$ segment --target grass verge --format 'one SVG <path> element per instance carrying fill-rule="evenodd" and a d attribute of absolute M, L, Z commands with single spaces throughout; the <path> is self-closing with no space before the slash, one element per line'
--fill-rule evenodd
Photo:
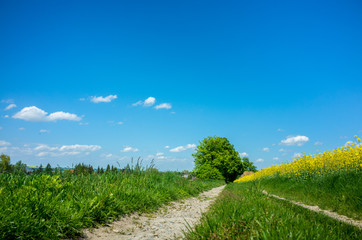
<path fill-rule="evenodd" d="M 241 239 L 324 239 L 361 239 L 362 231 L 357 228 L 303 208 L 292 204 L 288 202 L 269 197 L 261 193 L 261 189 L 256 182 L 248 182 L 244 183 L 234 183 L 227 186 L 222 194 L 213 205 L 209 211 L 203 217 L 200 225 L 186 233 L 186 239 L 221 239 L 225 240 L 230 239 L 236 240 Z"/>
<path fill-rule="evenodd" d="M 323 176 L 312 177 L 307 180 L 303 180 L 279 176 L 267 177 L 255 181 L 259 182 L 261 188 L 265 189 L 267 192 L 292 200 L 302 202 L 309 205 L 318 205 L 320 208 L 329 210 L 358 220 L 362 220 L 362 175 L 360 171 L 358 172 L 337 173 Z"/>
<path fill-rule="evenodd" d="M 45 175 L 21 176 L 5 174 L 0 174 L 0 239 L 50 239 L 71 238 L 80 235 L 83 228 L 95 226 L 100 223 L 110 222 L 114 219 L 133 212 L 149 212 L 155 210 L 163 204 L 173 200 L 194 196 L 201 192 L 223 184 L 221 181 L 192 181 L 184 179 L 178 173 L 172 172 L 161 173 L 154 169 L 143 170 L 139 168 L 126 172 L 109 172 L 102 174 L 80 175 L 61 173 L 54 175 Z"/>

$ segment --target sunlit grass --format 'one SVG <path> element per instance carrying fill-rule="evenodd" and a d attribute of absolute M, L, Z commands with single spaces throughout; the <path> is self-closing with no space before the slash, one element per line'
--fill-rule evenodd
<path fill-rule="evenodd" d="M 102 174 L 76 175 L 69 172 L 52 175 L 43 175 L 23 176 L 0 174 L 0 239 L 50 239 L 69 238 L 80 235 L 82 228 L 95 226 L 100 223 L 108 222 L 125 214 L 136 212 L 149 212 L 156 209 L 166 202 L 187 197 L 194 196 L 203 191 L 222 184 L 220 181 L 192 181 L 182 178 L 178 172 L 159 172 L 153 168 L 149 169 L 143 169 L 137 167 L 128 171 L 112 171 Z"/>

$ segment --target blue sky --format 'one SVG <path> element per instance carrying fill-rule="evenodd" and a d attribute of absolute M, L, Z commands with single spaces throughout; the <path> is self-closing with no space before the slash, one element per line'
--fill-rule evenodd
<path fill-rule="evenodd" d="M 191 170 L 193 166 L 192 152 L 204 137 L 216 135 L 228 138 L 238 152 L 249 157 L 259 169 L 290 160 L 299 153 L 313 153 L 341 146 L 354 139 L 354 135 L 362 136 L 362 16 L 361 1 L 84 1 L 1 1 L 0 12 L 0 152 L 10 155 L 13 163 L 20 160 L 29 165 L 48 164 L 68 167 L 80 162 L 104 167 L 108 164 L 124 166 L 133 158 L 141 157 L 147 165 L 152 158 L 160 170 Z"/>

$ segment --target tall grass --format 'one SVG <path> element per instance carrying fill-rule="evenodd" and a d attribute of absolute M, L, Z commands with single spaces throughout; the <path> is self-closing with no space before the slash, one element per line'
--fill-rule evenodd
<path fill-rule="evenodd" d="M 76 175 L 69 173 L 58 173 L 54 175 L 41 174 L 29 176 L 21 176 L 5 174 L 0 174 L 0 239 L 50 239 L 71 238 L 80 235 L 83 228 L 95 226 L 100 223 L 105 223 L 133 212 L 148 212 L 156 209 L 166 202 L 195 195 L 203 191 L 222 184 L 220 181 L 192 181 L 184 179 L 178 173 L 172 172 L 161 173 L 153 168 L 143 169 L 138 166 L 125 172 L 117 171 L 112 171 L 102 174 Z"/>
<path fill-rule="evenodd" d="M 261 189 L 256 182 L 248 182 L 244 183 L 236 183 L 230 184 L 225 188 L 223 193 L 201 220 L 201 224 L 194 229 L 186 233 L 186 239 L 193 240 L 217 240 L 262 239 L 319 239 L 323 240 L 328 239 L 361 239 L 362 231 L 357 228 L 303 208 L 282 200 L 271 198 L 266 195 L 261 193 Z"/>

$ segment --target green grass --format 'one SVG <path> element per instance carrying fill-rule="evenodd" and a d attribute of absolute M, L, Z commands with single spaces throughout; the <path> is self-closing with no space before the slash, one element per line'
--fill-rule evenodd
<path fill-rule="evenodd" d="M 360 220 L 362 219 L 362 175 L 360 171 L 356 172 L 341 173 L 337 172 L 336 173 L 323 176 L 315 176 L 304 180 L 278 176 L 268 177 L 258 180 L 261 187 L 270 193 L 292 200 L 303 202 L 304 204 L 317 205 L 323 209 L 327 209 L 352 218 Z"/>
<path fill-rule="evenodd" d="M 0 239 L 50 239 L 71 238 L 80 235 L 82 228 L 95 226 L 100 223 L 105 223 L 133 212 L 152 212 L 163 204 L 173 200 L 194 196 L 201 192 L 223 184 L 221 181 L 192 181 L 184 179 L 178 173 L 170 172 L 161 173 L 153 169 L 143 170 L 137 168 L 127 172 L 108 172 L 103 174 L 81 175 L 76 175 L 68 173 L 59 173 L 53 176 L 47 175 L 20 176 L 0 174 Z"/>
<path fill-rule="evenodd" d="M 318 213 L 313 212 L 285 201 L 269 197 L 261 193 L 261 189 L 256 182 L 250 182 L 246 183 L 237 183 L 229 184 L 225 189 L 222 194 L 203 217 L 200 225 L 186 233 L 186 239 L 217 239 L 224 240 L 231 239 L 235 240 L 242 239 L 337 239 L 361 239 L 362 233 L 358 228 L 348 225 Z"/>

